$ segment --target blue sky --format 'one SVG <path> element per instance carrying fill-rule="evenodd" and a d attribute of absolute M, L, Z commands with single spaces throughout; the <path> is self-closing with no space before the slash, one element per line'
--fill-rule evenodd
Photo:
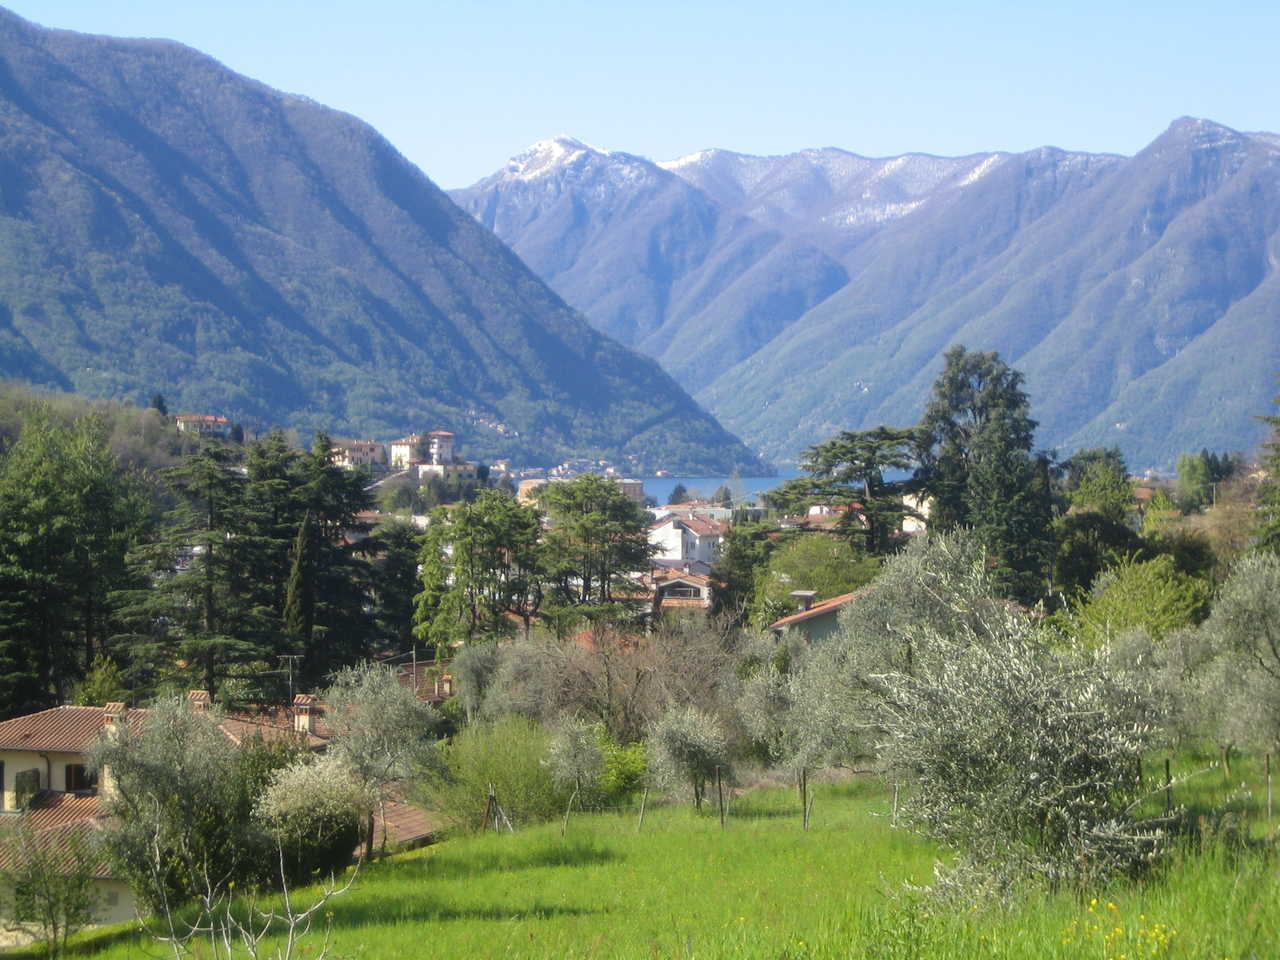
<path fill-rule="evenodd" d="M 221 0 L 216 5 L 154 0 L 10 0 L 14 12 L 47 26 L 126 36 L 168 37 L 201 49 L 241 73 L 355 114 L 371 123 L 443 187 L 467 186 L 537 139 L 566 132 L 598 146 L 665 160 L 711 146 L 761 154 L 832 145 L 875 157 L 913 151 L 955 155 L 989 150 L 1022 150 L 1046 144 L 1072 149 L 1133 153 L 1180 115 L 1207 117 L 1238 129 L 1280 131 L 1280 3 L 1075 3 L 1043 8 L 1033 3 L 868 3 L 813 0 L 612 4 L 605 0 L 487 0 L 480 2 Z"/>

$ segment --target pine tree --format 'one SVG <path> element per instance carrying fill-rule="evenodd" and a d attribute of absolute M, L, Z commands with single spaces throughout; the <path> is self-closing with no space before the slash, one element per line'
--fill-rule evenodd
<path fill-rule="evenodd" d="M 917 485 L 932 498 L 931 527 L 943 530 L 970 525 L 998 565 L 1002 586 L 1011 596 L 1030 601 L 1042 592 L 1051 545 L 1049 527 L 1053 515 L 1043 460 L 1038 464 L 1030 455 L 1036 422 L 1031 419 L 1021 373 L 1007 366 L 996 353 L 971 353 L 957 345 L 945 353 L 945 364 L 921 423 Z"/>
<path fill-rule="evenodd" d="M 128 548 L 146 534 L 152 512 L 148 491 L 137 477 L 124 471 L 108 447 L 106 425 L 97 417 L 85 417 L 69 424 L 55 418 L 48 407 L 38 405 L 28 411 L 19 439 L 0 458 L 0 704 L 15 712 L 47 706 L 64 698 L 117 630 L 115 592 L 131 584 L 124 560 Z"/>
<path fill-rule="evenodd" d="M 253 595 L 254 580 L 251 563 L 252 539 L 248 534 L 244 496 L 245 481 L 231 452 L 221 445 L 204 442 L 178 466 L 166 472 L 166 480 L 178 505 L 169 514 L 162 536 L 130 553 L 130 566 L 152 585 L 129 591 L 123 613 L 132 628 L 127 636 L 136 679 L 157 683 L 169 677 L 213 691 L 238 666 L 273 655 L 278 644 L 278 623 L 246 600 Z"/>

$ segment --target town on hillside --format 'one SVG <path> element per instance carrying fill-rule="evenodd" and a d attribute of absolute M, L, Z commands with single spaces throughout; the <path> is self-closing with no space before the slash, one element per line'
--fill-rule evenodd
<path fill-rule="evenodd" d="M 567 813 L 588 791 L 594 808 L 648 801 L 649 790 L 706 803 L 709 773 L 752 762 L 798 773 L 861 764 L 875 748 L 864 732 L 887 683 L 944 683 L 959 650 L 990 642 L 1040 658 L 1038 670 L 1113 670 L 1115 660 L 1054 661 L 1123 638 L 1138 665 L 1152 663 L 1167 638 L 1201 636 L 1203 662 L 1268 683 L 1266 650 L 1238 659 L 1253 636 L 1212 639 L 1249 621 L 1214 619 L 1218 607 L 1267 597 L 1274 566 L 1276 451 L 1257 461 L 1236 453 L 1187 452 L 1173 477 L 1134 477 L 1116 448 L 1087 448 L 1058 461 L 1031 448 L 1027 400 L 996 355 L 956 353 L 944 376 L 962 384 L 1005 380 L 1005 392 L 981 399 L 1002 429 L 956 434 L 953 389 L 939 390 L 919 426 L 843 432 L 807 451 L 801 472 L 755 500 L 675 486 L 665 505 L 647 498 L 643 484 L 593 461 L 538 476 L 466 459 L 452 431 L 436 428 L 383 442 L 316 439 L 308 451 L 279 431 L 246 438 L 218 415 L 18 403 L 0 451 L 0 537 L 7 602 L 0 608 L 0 796 L 15 839 L 0 843 L 0 875 L 51 884 L 78 878 L 93 909 L 66 922 L 109 922 L 160 909 L 171 884 L 189 899 L 194 889 L 148 860 L 188 848 L 148 847 L 126 828 L 138 810 L 193 810 L 227 790 L 225 829 L 282 845 L 280 878 L 253 874 L 254 850 L 227 864 L 225 877 L 274 886 L 316 879 L 317 871 L 433 841 L 448 831 L 514 826 Z M 550 791 L 537 808 L 490 767 L 467 767 L 514 733 L 515 722 Z M 333 821 L 295 801 L 324 785 L 342 787 Z M 185 843 L 231 850 L 231 839 L 155 822 Z M 192 753 L 208 758 L 208 784 L 185 768 L 163 777 L 156 773 Z M 1230 703 L 1254 687 L 1217 690 Z"/>

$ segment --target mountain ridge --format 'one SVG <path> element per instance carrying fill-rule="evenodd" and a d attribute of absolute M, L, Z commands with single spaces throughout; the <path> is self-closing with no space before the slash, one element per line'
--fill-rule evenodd
<path fill-rule="evenodd" d="M 699 407 L 655 363 L 595 332 L 497 239 L 474 224 L 432 181 L 362 120 L 234 73 L 203 53 L 172 41 L 130 40 L 48 30 L 0 10 L 0 372 L 83 393 L 143 402 L 158 390 L 176 407 L 219 412 L 249 422 L 385 437 L 427 425 L 449 426 L 471 453 L 549 464 L 566 457 L 608 457 L 645 469 L 760 470 L 761 462 Z"/>
<path fill-rule="evenodd" d="M 915 421 L 947 347 L 959 341 L 972 349 L 996 349 L 1026 374 L 1042 445 L 1067 450 L 1098 443 L 1120 445 L 1134 466 L 1170 466 L 1180 450 L 1254 446 L 1264 433 L 1251 416 L 1271 409 L 1272 372 L 1280 368 L 1280 334 L 1273 318 L 1280 180 L 1275 163 L 1280 136 L 1240 132 L 1208 120 L 1184 116 L 1132 157 L 1042 147 L 1021 153 L 996 151 L 953 158 L 914 154 L 872 159 L 832 147 L 765 158 L 711 149 L 653 165 L 694 185 L 724 216 L 744 217 L 797 248 L 811 249 L 834 265 L 824 285 L 805 284 L 792 259 L 766 275 L 744 271 L 736 282 L 749 293 L 736 304 L 711 299 L 696 313 L 663 317 L 664 344 L 641 338 L 634 344 L 655 356 L 720 419 L 770 456 L 782 460 L 839 430 Z M 789 277 L 809 300 L 764 331 L 740 323 L 780 279 Z M 602 231 L 591 253 L 637 260 L 635 244 Z M 499 223 L 495 230 L 538 271 L 539 252 L 524 245 L 524 232 Z M 744 343 L 728 366 L 700 352 L 699 344 Z M 598 324 L 596 313 L 563 276 L 550 282 Z M 468 211 L 494 194 L 479 185 L 453 193 Z M 632 216 L 643 223 L 651 211 L 636 205 Z M 609 197 L 609 203 L 622 208 L 637 198 Z M 576 198 L 590 217 L 589 197 Z"/>

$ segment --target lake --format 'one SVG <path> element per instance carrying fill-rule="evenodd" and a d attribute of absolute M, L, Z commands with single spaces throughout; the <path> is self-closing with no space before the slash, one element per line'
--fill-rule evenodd
<path fill-rule="evenodd" d="M 723 485 L 727 484 L 734 493 L 735 500 L 750 499 L 765 491 L 772 489 L 788 479 L 800 475 L 800 471 L 792 469 L 780 469 L 775 477 L 680 477 L 676 476 L 642 477 L 646 496 L 652 497 L 660 506 L 666 504 L 671 492 L 678 482 L 684 485 L 691 499 L 700 495 L 707 499 Z"/>

